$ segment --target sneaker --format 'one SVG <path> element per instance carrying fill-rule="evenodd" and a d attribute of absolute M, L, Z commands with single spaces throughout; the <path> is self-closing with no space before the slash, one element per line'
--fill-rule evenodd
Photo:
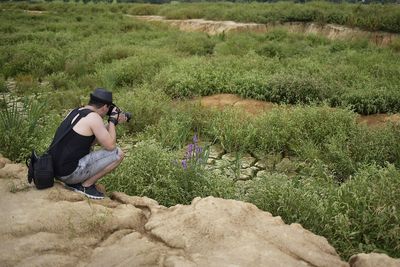
<path fill-rule="evenodd" d="M 96 188 L 95 184 L 92 185 L 88 187 L 86 187 L 82 186 L 84 190 L 83 193 L 88 197 L 94 199 L 104 199 L 104 195 L 103 193 L 98 191 Z"/>
<path fill-rule="evenodd" d="M 90 198 L 95 199 L 104 199 L 104 194 L 100 192 L 96 189 L 95 184 L 92 185 L 88 187 L 85 187 L 80 183 L 76 184 L 70 184 L 66 185 L 67 188 L 74 191 L 75 192 L 83 194 Z"/>
<path fill-rule="evenodd" d="M 83 187 L 81 183 L 76 183 L 78 184 L 65 184 L 65 187 L 70 190 L 77 192 L 83 192 Z"/>

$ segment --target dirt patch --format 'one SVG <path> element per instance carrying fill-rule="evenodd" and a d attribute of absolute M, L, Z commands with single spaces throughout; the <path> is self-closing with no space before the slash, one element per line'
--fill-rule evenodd
<path fill-rule="evenodd" d="M 394 114 L 388 115 L 390 114 L 375 114 L 371 115 L 363 115 L 359 117 L 357 121 L 360 123 L 365 124 L 369 126 L 380 126 L 389 123 L 400 123 L 400 114 Z"/>

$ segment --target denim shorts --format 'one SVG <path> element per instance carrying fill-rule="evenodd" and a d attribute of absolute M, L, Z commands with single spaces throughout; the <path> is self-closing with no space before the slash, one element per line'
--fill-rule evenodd
<path fill-rule="evenodd" d="M 113 162 L 120 160 L 119 152 L 120 148 L 116 148 L 112 151 L 102 149 L 100 150 L 94 151 L 88 154 L 79 160 L 78 167 L 70 174 L 66 176 L 60 177 L 59 180 L 67 184 L 72 184 L 81 183 L 100 172 Z"/>

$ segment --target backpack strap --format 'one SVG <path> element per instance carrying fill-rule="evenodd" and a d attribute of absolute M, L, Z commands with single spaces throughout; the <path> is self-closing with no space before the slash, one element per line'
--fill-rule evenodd
<path fill-rule="evenodd" d="M 70 119 L 72 123 L 71 122 L 70 124 L 64 132 L 60 135 L 58 139 L 54 139 L 47 151 L 48 152 L 66 136 L 79 121 L 81 119 L 85 117 L 90 113 L 94 111 L 87 109 L 78 110 L 80 109 L 74 109 L 74 110 L 70 112 L 70 114 L 66 117 L 64 121 Z M 72 122 L 72 121 L 75 117 L 75 120 Z"/>

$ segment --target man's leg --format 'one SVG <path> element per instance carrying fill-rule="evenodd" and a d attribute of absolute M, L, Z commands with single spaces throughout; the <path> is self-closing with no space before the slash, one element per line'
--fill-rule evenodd
<path fill-rule="evenodd" d="M 104 150 L 105 149 L 92 152 L 81 159 L 78 166 L 74 172 L 68 176 L 60 177 L 60 180 L 66 184 L 70 185 L 73 184 L 80 184 L 84 183 L 84 186 L 88 185 L 88 186 L 92 185 L 100 178 L 114 169 L 119 165 L 123 158 L 123 152 L 119 147 L 114 150 L 110 151 Z"/>
<path fill-rule="evenodd" d="M 124 155 L 121 149 L 120 148 L 116 148 L 118 149 L 118 160 L 113 162 L 107 166 L 99 172 L 89 178 L 82 183 L 82 186 L 87 187 L 88 187 L 96 183 L 97 179 L 98 180 L 113 170 L 122 162 Z"/>

